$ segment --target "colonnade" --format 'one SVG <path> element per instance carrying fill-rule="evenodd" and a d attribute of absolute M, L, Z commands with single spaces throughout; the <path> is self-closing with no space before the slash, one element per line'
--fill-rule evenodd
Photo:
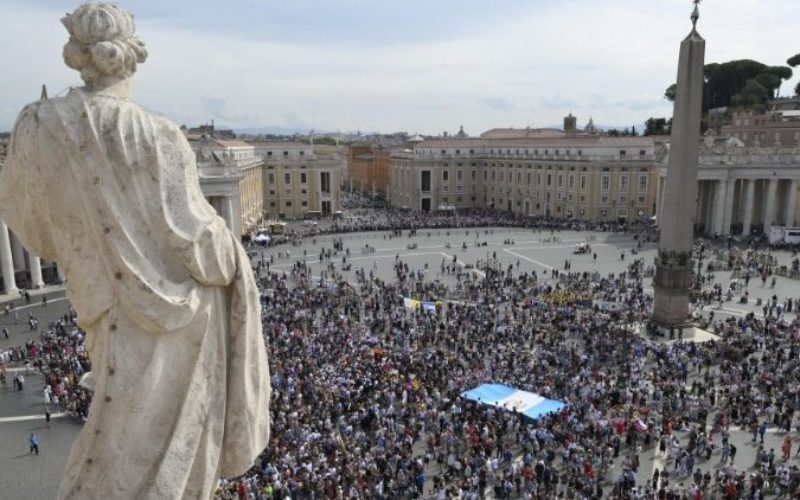
<path fill-rule="evenodd" d="M 8 228 L 4 221 L 0 220 L 0 271 L 2 271 L 3 281 L 3 293 L 7 294 L 18 292 L 18 287 L 16 277 L 16 272 L 28 269 L 30 274 L 29 286 L 33 288 L 39 288 L 45 285 L 42 270 L 42 262 L 39 257 L 27 251 L 27 268 L 25 256 L 26 252 L 22 247 L 21 243 L 10 233 Z M 63 281 L 63 277 L 59 271 L 59 278 Z"/>
<path fill-rule="evenodd" d="M 772 226 L 786 226 L 793 227 L 797 222 L 797 201 L 798 179 L 788 179 L 774 175 L 770 177 L 735 177 L 711 179 L 702 179 L 698 180 L 697 205 L 695 222 L 707 235 L 749 235 L 754 228 L 768 233 Z M 657 206 L 657 216 L 660 215 L 663 201 L 664 178 L 660 177 Z"/>

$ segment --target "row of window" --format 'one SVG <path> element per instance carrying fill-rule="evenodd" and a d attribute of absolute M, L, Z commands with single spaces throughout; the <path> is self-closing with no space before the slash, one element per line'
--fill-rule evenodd
<path fill-rule="evenodd" d="M 531 150 L 527 149 L 524 150 L 516 149 L 513 154 L 511 149 L 506 149 L 504 153 L 502 149 L 497 149 L 496 154 L 502 154 L 529 155 Z M 563 151 L 566 156 L 582 156 L 582 150 L 573 150 L 567 149 Z M 440 150 L 440 155 L 449 155 L 447 154 L 461 155 L 461 150 L 459 149 L 451 150 L 450 154 L 447 150 Z M 620 149 L 618 153 L 620 157 L 627 157 L 628 150 Z M 640 157 L 646 156 L 648 151 L 642 149 L 638 151 Z M 553 154 L 557 156 L 561 154 L 562 150 L 558 149 L 553 150 Z M 543 149 L 543 155 L 549 155 L 551 150 L 547 149 Z M 539 155 L 540 151 L 539 149 L 533 149 L 533 155 Z M 495 150 L 492 148 L 488 154 L 495 155 Z M 475 154 L 475 150 L 471 149 L 469 152 L 470 156 Z M 433 154 L 433 150 L 427 150 L 427 154 Z"/>
<path fill-rule="evenodd" d="M 300 172 L 300 180 L 301 184 L 307 184 L 307 174 L 304 172 Z M 284 184 L 291 184 L 291 173 L 284 173 Z M 275 184 L 275 177 L 274 173 L 268 173 L 268 184 Z"/>
<path fill-rule="evenodd" d="M 285 207 L 290 207 L 292 206 L 292 202 L 291 200 L 287 200 L 283 203 Z M 269 206 L 274 209 L 277 205 L 276 201 L 271 201 L 270 203 L 269 201 Z M 308 204 L 307 200 L 302 200 L 301 202 L 301 206 L 303 207 L 307 207 L 309 205 Z"/>
<path fill-rule="evenodd" d="M 627 190 L 629 186 L 629 179 L 627 175 L 621 175 L 619 178 L 619 190 Z M 610 189 L 611 176 L 605 175 L 601 177 L 601 190 L 606 191 Z M 648 184 L 648 175 L 640 175 L 638 189 L 641 191 L 647 190 Z M 575 175 L 568 175 L 568 189 L 574 189 L 575 183 Z M 558 188 L 564 188 L 564 176 L 560 174 L 556 176 Z M 580 190 L 585 190 L 587 183 L 587 176 L 580 176 Z M 449 182 L 449 171 L 443 169 L 442 174 L 442 182 Z M 553 178 L 551 173 L 546 173 L 546 185 L 551 187 Z M 527 184 L 531 184 L 533 174 L 529 171 L 526 175 L 526 180 Z M 536 185 L 542 185 L 542 174 L 537 172 Z M 506 182 L 512 183 L 513 179 L 512 172 L 507 172 L 506 178 Z M 462 181 L 462 171 L 457 169 L 457 181 Z M 517 173 L 517 183 L 522 184 L 522 173 Z M 491 172 L 491 181 L 496 181 L 496 176 L 494 171 Z M 475 181 L 475 172 L 473 169 L 472 174 L 472 180 Z M 446 190 L 448 186 L 444 185 L 442 189 Z"/>

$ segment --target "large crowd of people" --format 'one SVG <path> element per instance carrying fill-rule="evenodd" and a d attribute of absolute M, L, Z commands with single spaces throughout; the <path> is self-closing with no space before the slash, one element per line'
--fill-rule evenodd
<path fill-rule="evenodd" d="M 55 320 L 39 333 L 38 337 L 27 340 L 23 344 L 6 348 L 0 348 L 0 379 L 4 387 L 11 376 L 6 367 L 15 366 L 25 370 L 14 375 L 14 379 L 18 380 L 33 373 L 40 373 L 44 375 L 44 386 L 32 390 L 42 390 L 44 409 L 47 414 L 65 412 L 76 418 L 87 419 L 92 393 L 80 384 L 81 378 L 85 373 L 91 371 L 91 365 L 84 344 L 84 333 L 77 327 L 77 317 L 73 309 L 69 308 L 68 312 L 62 317 Z M 26 385 L 17 383 L 16 390 L 24 390 Z M 29 321 L 39 322 L 31 311 Z"/>
<path fill-rule="evenodd" d="M 626 271 L 610 275 L 566 270 L 540 274 L 515 267 L 487 269 L 480 275 L 444 260 L 438 271 L 415 269 L 396 255 L 392 280 L 360 268 L 346 278 L 332 267 L 320 280 L 299 256 L 288 270 L 260 275 L 262 317 L 272 372 L 272 437 L 269 446 L 247 475 L 221 481 L 217 496 L 223 499 L 388 498 L 619 498 L 642 499 L 761 498 L 769 494 L 796 499 L 800 493 L 800 470 L 792 449 L 799 387 L 800 323 L 777 302 L 760 314 L 733 316 L 714 311 L 711 292 L 725 274 L 709 272 L 705 292 L 697 295 L 705 323 L 719 338 L 702 344 L 640 334 L 653 298 L 645 292 L 646 268 L 639 259 L 628 263 Z M 76 381 L 89 366 L 82 351 L 82 336 L 69 315 L 48 327 L 40 339 L 11 350 L 10 362 L 28 362 L 48 374 L 47 384 L 55 394 L 56 386 L 80 415 L 89 405 Z M 520 225 L 519 217 L 486 212 L 388 217 L 366 213 L 352 231 Z M 532 420 L 511 410 L 477 404 L 461 397 L 462 392 L 487 382 L 504 384 L 567 403 L 562 411 Z M 336 238 L 318 255 L 322 262 L 339 263 L 352 249 Z M 588 226 L 575 222 L 546 222 L 542 228 L 630 231 L 625 225 Z M 436 304 L 436 308 L 409 308 L 403 298 Z M 763 443 L 776 434 L 782 439 L 780 450 Z M 733 434 L 753 437 L 746 450 Z M 435 278 L 448 274 L 454 288 Z"/>

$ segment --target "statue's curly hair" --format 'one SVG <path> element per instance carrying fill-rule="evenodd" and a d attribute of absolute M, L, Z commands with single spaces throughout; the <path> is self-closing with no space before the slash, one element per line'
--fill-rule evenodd
<path fill-rule="evenodd" d="M 63 50 L 64 61 L 69 67 L 79 71 L 84 82 L 90 84 L 103 76 L 130 77 L 136 70 L 137 64 L 143 63 L 148 55 L 144 45 L 135 35 L 135 27 L 132 15 L 114 4 L 102 3 L 83 4 L 72 13 L 65 16 L 62 22 L 70 34 L 70 38 Z"/>

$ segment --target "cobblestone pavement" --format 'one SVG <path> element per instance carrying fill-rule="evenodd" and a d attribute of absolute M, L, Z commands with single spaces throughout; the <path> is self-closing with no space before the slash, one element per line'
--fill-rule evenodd
<path fill-rule="evenodd" d="M 294 262 L 305 259 L 316 278 L 322 269 L 317 261 L 321 247 L 331 248 L 333 239 L 341 237 L 345 247 L 350 249 L 352 270 L 344 273 L 348 280 L 355 280 L 354 270 L 361 268 L 386 280 L 394 280 L 393 262 L 397 255 L 414 270 L 424 270 L 428 279 L 439 279 L 451 285 L 456 281 L 452 276 L 438 274 L 443 259 L 449 264 L 454 255 L 458 262 L 473 264 L 488 258 L 504 268 L 518 263 L 522 271 L 535 271 L 545 278 L 555 268 L 563 271 L 565 260 L 570 260 L 573 271 L 598 271 L 603 274 L 621 272 L 633 259 L 644 258 L 646 266 L 652 264 L 656 250 L 655 244 L 648 243 L 635 255 L 630 254 L 636 243 L 630 235 L 567 231 L 554 233 L 510 228 L 490 229 L 446 230 L 419 230 L 417 237 L 391 237 L 385 232 L 327 235 L 307 240 L 300 246 L 283 245 L 267 249 L 251 248 L 254 263 L 272 261 L 271 271 L 288 271 Z M 48 426 L 43 417 L 43 378 L 31 373 L 21 393 L 10 388 L 0 388 L 0 488 L 2 499 L 42 499 L 54 497 L 71 445 L 81 428 L 81 423 L 70 417 L 54 418 Z M 10 331 L 10 340 L 0 339 L 0 348 L 18 345 L 39 335 L 27 326 L 28 311 L 32 312 L 44 329 L 50 321 L 66 313 L 68 306 L 63 291 L 48 293 L 48 306 L 41 306 L 41 297 L 32 298 L 30 305 L 19 299 L 14 301 L 19 308 L 17 323 L 0 308 L 0 327 L 7 326 Z M 715 309 L 716 317 L 762 312 L 755 304 L 755 298 L 767 299 L 775 294 L 780 298 L 798 294 L 800 282 L 778 276 L 774 289 L 761 284 L 760 278 L 751 280 L 749 290 L 752 301 L 747 305 L 726 302 L 721 310 Z M 747 468 L 752 464 L 756 447 L 750 443 L 750 434 L 732 427 L 731 440 L 738 449 L 735 461 L 736 467 Z M 639 484 L 650 477 L 654 468 L 662 469 L 666 460 L 653 450 L 644 450 L 638 475 Z M 765 446 L 779 454 L 784 434 L 772 431 L 767 434 Z M 41 454 L 37 457 L 28 454 L 27 438 L 30 432 L 36 432 L 40 439 Z M 697 466 L 704 470 L 720 467 L 718 449 L 708 462 L 698 461 Z M 575 244 L 584 242 L 592 244 L 592 254 L 573 255 Z M 726 289 L 731 280 L 729 272 L 718 272 L 715 277 Z M 792 257 L 785 251 L 776 254 L 780 264 L 789 264 Z M 375 253 L 361 253 L 365 244 L 374 247 Z M 677 435 L 683 440 L 688 433 L 678 431 Z M 408 249 L 410 243 L 417 243 L 417 249 Z M 612 477 L 622 461 L 618 459 Z M 799 463 L 794 456 L 789 463 Z"/>

